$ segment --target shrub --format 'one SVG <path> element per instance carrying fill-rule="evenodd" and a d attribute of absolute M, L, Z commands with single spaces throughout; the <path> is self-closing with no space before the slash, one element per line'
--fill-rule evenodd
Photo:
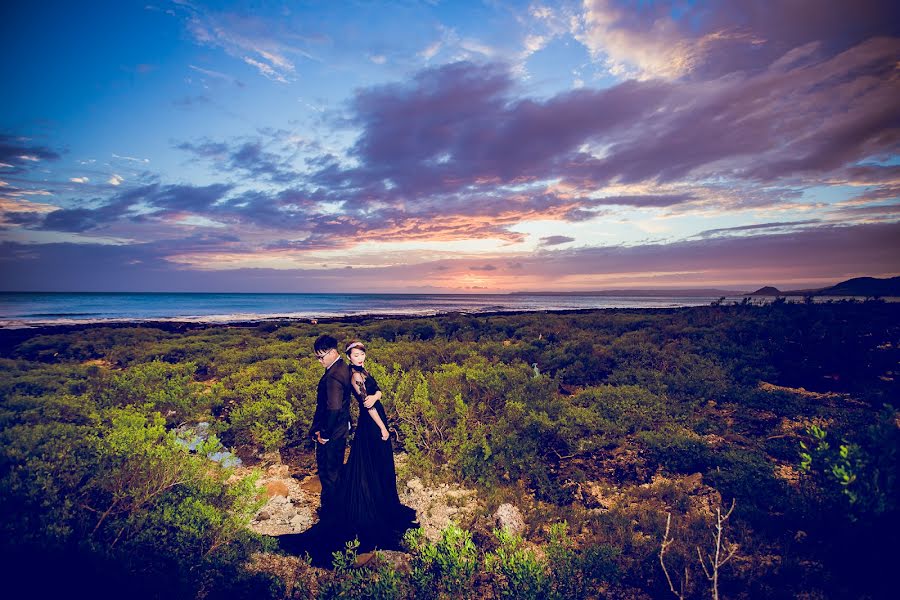
<path fill-rule="evenodd" d="M 485 566 L 488 572 L 495 574 L 495 589 L 501 598 L 526 599 L 538 599 L 545 598 L 548 592 L 548 581 L 545 562 L 538 559 L 533 550 L 524 549 L 522 537 L 513 535 L 502 529 L 498 529 L 493 532 L 499 544 L 497 549 L 485 555 Z"/>
<path fill-rule="evenodd" d="M 672 473 L 687 473 L 702 472 L 707 470 L 717 463 L 713 451 L 704 440 L 692 432 L 673 428 L 666 428 L 655 431 L 645 431 L 638 434 L 637 439 L 641 442 L 648 460 L 651 464 L 661 466 Z"/>
<path fill-rule="evenodd" d="M 333 598 L 377 600 L 386 600 L 404 597 L 406 591 L 403 580 L 390 564 L 382 563 L 374 570 L 356 567 L 359 540 L 354 540 L 346 543 L 345 551 L 333 553 L 333 570 L 324 577 L 319 583 L 318 598 L 325 599 Z"/>
<path fill-rule="evenodd" d="M 159 361 L 153 361 L 148 363 L 139 364 L 112 375 L 105 388 L 100 388 L 97 400 L 101 406 L 114 406 L 143 405 L 150 410 L 166 414 L 171 410 L 175 413 L 168 419 L 170 424 L 183 420 L 194 413 L 197 408 L 197 400 L 198 386 L 192 380 L 196 368 L 193 362 L 175 365 Z"/>
<path fill-rule="evenodd" d="M 568 535 L 568 524 L 564 521 L 552 525 L 550 529 L 550 539 L 546 548 L 547 564 L 549 575 L 549 598 L 562 600 L 586 598 L 591 590 L 595 590 L 600 582 L 617 582 L 620 576 L 619 568 L 615 561 L 622 550 L 606 545 L 592 545 L 580 551 L 576 549 Z"/>
<path fill-rule="evenodd" d="M 452 523 L 442 531 L 440 540 L 435 543 L 426 540 L 423 529 L 414 529 L 407 532 L 404 540 L 412 552 L 411 577 L 415 598 L 435 598 L 442 592 L 454 597 L 464 596 L 466 591 L 470 589 L 474 579 L 477 563 L 477 550 L 469 533 Z"/>
<path fill-rule="evenodd" d="M 834 434 L 814 425 L 807 428 L 808 441 L 801 442 L 800 469 L 811 477 L 821 493 L 843 508 L 847 516 L 853 520 L 863 517 L 869 518 L 896 510 L 898 491 L 900 484 L 900 431 L 896 424 L 897 414 L 892 406 L 885 405 L 873 424 L 853 442 L 838 438 Z M 837 502 L 838 496 L 843 501 Z"/>

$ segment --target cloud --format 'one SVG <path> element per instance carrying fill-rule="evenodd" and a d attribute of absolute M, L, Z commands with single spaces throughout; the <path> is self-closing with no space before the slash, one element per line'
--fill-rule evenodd
<path fill-rule="evenodd" d="M 287 83 L 288 81 L 285 76 L 276 71 L 274 67 L 269 64 L 256 60 L 248 56 L 245 56 L 241 59 L 246 63 L 254 67 L 262 74 L 268 78 L 281 83 Z"/>
<path fill-rule="evenodd" d="M 561 235 L 553 235 L 553 236 L 540 237 L 540 246 L 549 246 L 560 245 L 575 241 L 575 238 L 570 237 Z"/>
<path fill-rule="evenodd" d="M 18 190 L 4 184 L 0 193 L 0 225 L 17 225 L 27 227 L 37 225 L 43 220 L 45 214 L 58 209 L 55 205 L 34 202 L 16 197 Z"/>
<path fill-rule="evenodd" d="M 224 11 L 218 12 L 194 5 L 182 4 L 181 8 L 186 18 L 187 29 L 195 42 L 203 46 L 221 49 L 229 55 L 251 66 L 268 79 L 281 83 L 287 83 L 294 79 L 296 68 L 292 57 L 299 56 L 316 61 L 314 56 L 300 47 L 284 40 L 304 39 L 290 28 L 284 19 L 268 19 L 255 15 Z M 214 72 L 191 66 L 196 70 L 212 77 Z"/>
<path fill-rule="evenodd" d="M 469 270 L 478 271 L 493 271 L 497 270 L 497 267 L 491 264 L 487 264 L 485 265 L 478 265 L 468 266 Z"/>
<path fill-rule="evenodd" d="M 753 232 L 761 230 L 775 230 L 790 229 L 806 225 L 821 223 L 819 219 L 786 222 L 761 223 L 725 228 L 721 228 L 706 230 L 698 233 L 696 237 L 705 238 L 714 237 L 723 234 L 729 235 L 741 232 Z"/>
<path fill-rule="evenodd" d="M 111 156 L 116 159 L 131 162 L 135 162 L 145 164 L 151 163 L 149 158 L 144 158 L 125 156 L 119 155 L 114 152 Z"/>
<path fill-rule="evenodd" d="M 192 153 L 195 157 L 212 161 L 213 166 L 220 171 L 228 173 L 237 171 L 256 179 L 284 183 L 288 183 L 299 179 L 299 174 L 291 166 L 293 156 L 300 146 L 295 146 L 287 157 L 265 149 L 262 140 L 257 139 L 238 141 L 233 143 L 217 142 L 206 140 L 199 143 L 181 142 L 175 148 Z"/>
<path fill-rule="evenodd" d="M 891 75 L 900 40 L 876 38 L 825 60 L 730 77 L 709 83 L 649 81 L 628 81 L 603 90 L 581 89 L 559 94 L 543 101 L 515 98 L 513 80 L 505 66 L 455 63 L 421 71 L 407 84 L 390 84 L 360 91 L 353 104 L 354 120 L 363 130 L 351 151 L 359 164 L 346 168 L 333 164 L 314 175 L 314 182 L 344 194 L 360 191 L 366 196 L 389 183 L 393 196 L 417 197 L 451 192 L 469 187 L 492 188 L 558 179 L 590 192 L 614 183 L 704 181 L 716 178 L 772 182 L 788 177 L 814 178 L 890 152 L 900 138 L 900 79 Z"/>
<path fill-rule="evenodd" d="M 784 61 L 771 70 L 705 83 L 686 81 L 628 81 L 603 90 L 574 90 L 540 101 L 515 97 L 516 87 L 506 66 L 491 64 L 455 63 L 420 71 L 409 83 L 383 85 L 359 91 L 352 107 L 361 132 L 350 152 L 356 163 L 345 167 L 331 158 L 309 179 L 324 195 L 339 199 L 348 213 L 390 206 L 398 216 L 482 215 L 486 205 L 494 215 L 518 213 L 518 221 L 541 218 L 583 220 L 595 217 L 598 206 L 681 209 L 696 205 L 726 210 L 779 204 L 798 196 L 796 186 L 817 184 L 823 175 L 844 173 L 858 162 L 885 155 L 900 138 L 900 107 L 892 100 L 900 93 L 897 78 L 883 76 L 893 63 L 900 41 L 883 39 L 863 43 L 831 58 L 809 62 Z M 639 194 L 609 194 L 603 190 L 639 185 L 646 191 Z M 547 193 L 554 188 L 566 189 L 566 193 Z"/>
<path fill-rule="evenodd" d="M 0 172 L 7 176 L 11 174 L 22 174 L 39 162 L 57 160 L 61 157 L 58 152 L 42 146 L 31 144 L 29 138 L 21 136 L 13 136 L 5 134 L 0 134 Z"/>
<path fill-rule="evenodd" d="M 868 221 L 876 220 L 874 221 L 883 220 L 893 222 L 900 217 L 900 204 L 881 205 L 855 206 L 842 207 L 829 213 L 829 216 L 838 219 L 846 219 L 851 218 L 858 219 L 862 218 Z"/>
<path fill-rule="evenodd" d="M 900 274 L 900 255 L 896 251 L 896 240 L 900 238 L 900 223 L 882 223 L 848 226 L 815 226 L 795 229 L 788 233 L 768 233 L 757 235 L 714 236 L 675 242 L 558 250 L 522 260 L 526 269 L 548 282 L 559 281 L 575 284 L 581 279 L 590 286 L 590 276 L 598 276 L 596 280 L 623 278 L 646 279 L 664 277 L 673 284 L 679 281 L 714 282 L 741 282 L 808 281 L 816 279 L 830 279 L 835 281 L 865 274 L 882 276 Z M 691 274 L 687 278 L 678 273 Z"/>
<path fill-rule="evenodd" d="M 160 219 L 180 213 L 206 213 L 231 190 L 231 186 L 223 184 L 215 184 L 207 186 L 171 185 L 150 184 L 117 193 L 102 205 L 92 208 L 79 207 L 71 208 L 61 208 L 46 215 L 40 224 L 39 229 L 64 232 L 84 232 L 101 229 L 123 219 L 135 221 Z"/>
<path fill-rule="evenodd" d="M 124 182 L 124 178 L 116 174 L 112 174 L 108 180 L 107 183 L 114 186 L 119 186 Z"/>
<path fill-rule="evenodd" d="M 820 182 L 823 175 L 870 181 L 897 176 L 893 170 L 856 163 L 885 153 L 893 143 L 889 125 L 900 113 L 891 100 L 897 83 L 880 77 L 897 45 L 893 40 L 874 40 L 822 61 L 799 64 L 796 57 L 781 62 L 775 70 L 708 83 L 628 81 L 603 90 L 575 90 L 540 101 L 515 97 L 516 86 L 504 65 L 459 62 L 423 70 L 409 81 L 360 90 L 352 103 L 353 120 L 361 129 L 347 166 L 328 153 L 307 159 L 310 175 L 296 173 L 284 153 L 258 141 L 184 143 L 178 147 L 215 162 L 223 172 L 239 171 L 258 179 L 292 184 L 292 194 L 303 199 L 296 208 L 267 193 L 218 207 L 215 217 L 303 233 L 289 243 L 294 251 L 355 243 L 364 231 L 368 240 L 403 240 L 491 238 L 513 242 L 525 239 L 510 228 L 528 220 L 582 221 L 597 218 L 602 207 L 666 209 L 669 216 L 693 211 L 718 212 L 764 208 L 803 209 L 801 186 Z M 639 188 L 641 193 L 610 193 Z"/>
<path fill-rule="evenodd" d="M 74 178 L 70 178 L 70 181 L 74 183 L 85 184 L 89 182 L 89 178 L 85 177 L 72 177 Z"/>
<path fill-rule="evenodd" d="M 201 74 L 210 80 L 232 84 L 243 88 L 245 84 L 233 76 L 222 72 L 210 69 L 199 67 L 195 65 L 187 65 L 190 69 Z"/>
<path fill-rule="evenodd" d="M 741 285 L 751 290 L 764 284 L 821 281 L 823 285 L 860 275 L 890 276 L 900 274 L 896 242 L 900 235 L 900 223 L 848 226 L 812 227 L 788 233 L 696 239 L 667 244 L 650 244 L 548 251 L 520 257 L 508 266 L 509 273 L 489 262 L 460 259 L 382 267 L 354 266 L 352 278 L 345 274 L 346 262 L 332 268 L 247 269 L 215 270 L 192 268 L 178 259 L 186 254 L 207 255 L 211 261 L 229 249 L 239 255 L 259 252 L 227 236 L 198 236 L 182 240 L 166 240 L 134 245 L 0 243 L 0 287 L 5 290 L 127 291 L 139 290 L 208 291 L 380 291 L 417 288 L 428 285 L 441 289 L 460 288 L 460 274 L 489 270 L 493 281 L 506 289 L 589 289 L 643 286 Z"/>
<path fill-rule="evenodd" d="M 477 65 L 470 63 L 455 63 L 419 72 L 409 85 L 387 85 L 361 91 L 354 102 L 355 120 L 364 129 L 352 151 L 362 166 L 344 170 L 329 168 L 318 174 L 316 183 L 339 188 L 367 187 L 388 180 L 397 188 L 397 193 L 411 196 L 453 191 L 471 185 L 497 185 L 535 181 L 556 175 L 564 165 L 559 164 L 588 139 L 637 120 L 657 107 L 662 92 L 653 85 L 639 86 L 627 84 L 605 91 L 581 90 L 559 95 L 544 102 L 512 99 L 513 82 L 507 69 L 500 65 Z"/>
<path fill-rule="evenodd" d="M 437 40 L 428 46 L 417 54 L 426 61 L 429 61 L 437 55 L 440 51 L 443 45 L 443 40 Z"/>
<path fill-rule="evenodd" d="M 829 57 L 876 36 L 896 36 L 900 30 L 900 10 L 895 3 L 872 0 L 830 0 L 824 3 L 813 0 L 789 2 L 752 3 L 741 0 L 722 0 L 717 2 L 686 4 L 673 0 L 644 4 L 637 8 L 624 0 L 587 0 L 580 18 L 573 21 L 572 33 L 614 74 L 642 78 L 700 78 L 709 80 L 731 73 L 749 73 L 767 67 L 780 60 L 786 65 L 818 53 Z"/>

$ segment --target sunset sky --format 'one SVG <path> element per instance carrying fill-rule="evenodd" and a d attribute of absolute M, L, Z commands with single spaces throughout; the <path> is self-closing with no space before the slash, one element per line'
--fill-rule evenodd
<path fill-rule="evenodd" d="M 711 287 L 736 289 L 821 287 L 855 276 L 894 276 L 900 267 L 900 2 L 859 0 L 620 2 L 406 1 L 390 2 L 211 2 L 148 0 L 141 2 L 15 2 L 0 7 L 3 51 L 0 78 L 0 291 L 456 292 Z"/>

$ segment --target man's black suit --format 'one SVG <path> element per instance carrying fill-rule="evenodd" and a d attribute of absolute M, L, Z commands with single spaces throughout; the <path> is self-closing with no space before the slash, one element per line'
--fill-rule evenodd
<path fill-rule="evenodd" d="M 334 507 L 334 499 L 350 428 L 350 406 L 351 392 L 350 371 L 348 365 L 338 358 L 326 371 L 320 379 L 317 390 L 317 405 L 310 431 L 311 438 L 316 439 L 316 432 L 320 432 L 321 437 L 329 441 L 324 444 L 316 443 L 316 456 L 318 473 L 322 488 L 321 497 L 321 516 L 326 516 Z"/>

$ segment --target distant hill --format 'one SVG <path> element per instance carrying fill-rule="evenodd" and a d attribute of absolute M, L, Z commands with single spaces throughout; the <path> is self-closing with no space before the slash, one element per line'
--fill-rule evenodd
<path fill-rule="evenodd" d="M 826 288 L 783 291 L 769 285 L 747 295 L 752 296 L 804 296 L 808 295 L 821 296 L 859 296 L 868 297 L 879 296 L 883 297 L 890 296 L 900 296 L 900 277 L 895 277 L 884 279 L 869 277 L 861 277 L 847 280 Z"/>
<path fill-rule="evenodd" d="M 732 290 L 710 289 L 620 289 L 614 290 L 572 291 L 546 291 L 524 292 L 511 292 L 510 295 L 558 296 L 599 296 L 652 297 L 730 297 L 746 295 L 744 292 Z"/>
<path fill-rule="evenodd" d="M 773 286 L 767 286 L 746 295 L 751 296 L 780 296 L 785 294 Z"/>
<path fill-rule="evenodd" d="M 881 296 L 900 296 L 900 277 L 894 277 L 885 279 L 881 279 L 870 277 L 861 277 L 845 281 L 819 291 L 817 295 L 826 295 Z"/>

